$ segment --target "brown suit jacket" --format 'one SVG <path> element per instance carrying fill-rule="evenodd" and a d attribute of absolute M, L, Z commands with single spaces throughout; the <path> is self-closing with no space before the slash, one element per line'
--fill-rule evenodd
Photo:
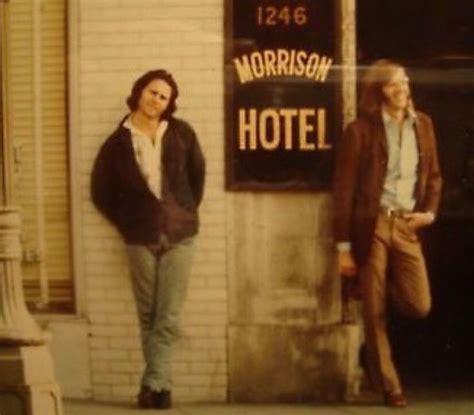
<path fill-rule="evenodd" d="M 336 164 L 333 184 L 334 200 L 334 230 L 336 242 L 345 241 L 350 241 L 355 260 L 360 265 L 364 263 L 368 255 L 374 231 L 375 223 L 380 206 L 380 202 L 387 169 L 388 158 L 386 136 L 381 114 L 360 117 L 348 125 L 336 150 Z M 415 194 L 416 202 L 415 211 L 430 211 L 436 214 L 439 203 L 442 183 L 438 161 L 435 136 L 431 120 L 426 114 L 417 112 L 416 124 L 416 132 L 419 156 Z"/>

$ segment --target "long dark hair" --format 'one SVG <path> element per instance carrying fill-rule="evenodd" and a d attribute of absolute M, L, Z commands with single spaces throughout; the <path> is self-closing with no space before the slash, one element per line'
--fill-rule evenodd
<path fill-rule="evenodd" d="M 129 108 L 133 113 L 138 107 L 138 103 L 141 96 L 142 92 L 150 82 L 160 79 L 167 83 L 171 88 L 171 94 L 169 104 L 161 117 L 164 119 L 170 118 L 177 108 L 176 104 L 176 100 L 179 94 L 177 84 L 172 75 L 164 69 L 150 70 L 144 74 L 134 82 L 130 95 L 127 99 L 126 102 Z"/>
<path fill-rule="evenodd" d="M 380 111 L 384 98 L 382 89 L 391 79 L 394 73 L 400 69 L 405 69 L 403 65 L 395 61 L 384 59 L 380 59 L 371 64 L 366 71 L 362 79 L 361 86 L 361 91 L 359 103 L 359 111 L 365 115 L 375 115 Z M 413 110 L 413 103 L 410 96 L 408 105 Z"/>

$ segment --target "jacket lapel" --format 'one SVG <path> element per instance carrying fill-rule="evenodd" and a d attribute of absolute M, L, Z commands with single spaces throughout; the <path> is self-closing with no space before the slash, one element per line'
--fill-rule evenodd
<path fill-rule="evenodd" d="M 380 113 L 371 116 L 371 123 L 373 130 L 373 134 L 369 135 L 375 138 L 374 139 L 378 146 L 381 153 L 385 159 L 388 157 L 388 151 L 387 140 L 384 126 L 382 118 Z"/>

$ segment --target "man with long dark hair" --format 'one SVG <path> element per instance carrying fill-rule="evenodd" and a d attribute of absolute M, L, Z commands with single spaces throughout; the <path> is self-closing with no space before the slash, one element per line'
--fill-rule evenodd
<path fill-rule="evenodd" d="M 391 355 L 391 349 L 386 327 L 388 304 L 392 304 L 404 315 L 416 318 L 426 317 L 432 306 L 426 267 L 418 234 L 421 228 L 431 224 L 435 218 L 440 198 L 441 184 L 435 137 L 431 120 L 427 115 L 414 110 L 407 74 L 401 65 L 388 60 L 379 60 L 369 67 L 363 80 L 359 107 L 360 115 L 356 120 L 347 126 L 337 150 L 334 184 L 335 220 L 335 239 L 337 243 L 339 272 L 346 278 L 358 278 L 362 297 L 365 334 L 364 360 L 374 387 L 382 391 L 387 406 L 403 407 L 407 403 L 401 383 Z"/>
<path fill-rule="evenodd" d="M 125 241 L 130 264 L 133 290 L 136 302 L 141 331 L 143 352 L 146 366 L 142 378 L 138 401 L 140 408 L 165 409 L 171 407 L 171 389 L 170 368 L 172 348 L 178 335 L 178 320 L 185 298 L 193 250 L 193 237 L 198 233 L 198 207 L 203 197 L 205 168 L 204 158 L 195 133 L 187 123 L 174 117 L 178 87 L 171 74 L 161 69 L 148 72 L 135 81 L 127 101 L 130 112 L 119 124 L 117 128 L 101 147 L 93 168 L 91 188 L 92 199 L 96 207 L 118 230 Z"/>

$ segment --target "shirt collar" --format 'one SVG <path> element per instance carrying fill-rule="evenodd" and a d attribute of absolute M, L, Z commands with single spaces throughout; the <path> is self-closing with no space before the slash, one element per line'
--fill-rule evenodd
<path fill-rule="evenodd" d="M 417 114 L 416 113 L 413 109 L 409 108 L 406 112 L 406 119 L 410 124 L 414 124 L 417 118 Z M 382 109 L 381 111 L 382 113 L 382 119 L 384 123 L 384 125 L 388 125 L 393 122 L 392 118 L 386 111 Z"/>
<path fill-rule="evenodd" d="M 130 130 L 132 134 L 143 135 L 145 135 L 144 134 L 141 130 L 134 126 L 131 120 L 131 114 L 125 118 L 125 119 L 122 125 L 126 128 Z M 166 120 L 161 120 L 158 128 L 156 134 L 157 137 L 162 135 L 166 129 L 168 125 L 168 121 Z"/>
<path fill-rule="evenodd" d="M 125 128 L 131 131 L 135 128 L 134 127 L 131 122 L 131 115 L 130 115 L 126 117 L 122 124 Z"/>

